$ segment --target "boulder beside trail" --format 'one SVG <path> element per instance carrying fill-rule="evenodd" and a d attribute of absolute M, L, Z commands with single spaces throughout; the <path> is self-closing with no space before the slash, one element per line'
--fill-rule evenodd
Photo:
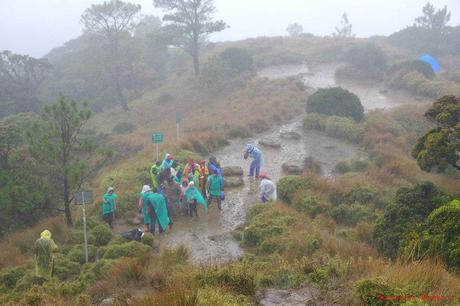
<path fill-rule="evenodd" d="M 257 143 L 262 146 L 272 148 L 281 148 L 281 143 L 278 142 L 274 140 L 268 139 L 262 139 Z"/>
<path fill-rule="evenodd" d="M 282 169 L 286 174 L 293 175 L 298 175 L 302 173 L 304 169 L 304 164 L 302 160 L 298 160 L 296 161 L 289 161 L 282 164 Z"/>
<path fill-rule="evenodd" d="M 293 140 L 298 140 L 302 138 L 301 134 L 298 133 L 293 131 L 288 131 L 290 132 L 284 132 L 280 134 L 280 137 L 284 139 Z"/>
<path fill-rule="evenodd" d="M 243 176 L 243 171 L 242 167 L 236 166 L 228 166 L 226 167 L 222 167 L 222 173 L 224 177 L 241 176 Z"/>
<path fill-rule="evenodd" d="M 224 180 L 224 184 L 225 188 L 240 187 L 244 185 L 244 182 L 242 177 L 225 177 Z"/>

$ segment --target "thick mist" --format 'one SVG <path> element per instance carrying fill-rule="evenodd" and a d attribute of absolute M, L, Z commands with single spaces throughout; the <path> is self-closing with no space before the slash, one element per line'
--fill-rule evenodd
<path fill-rule="evenodd" d="M 326 0 L 318 2 L 314 1 L 296 0 L 283 1 L 277 0 L 216 0 L 217 11 L 216 16 L 231 26 L 226 30 L 213 36 L 214 41 L 243 39 L 248 37 L 263 36 L 286 35 L 285 29 L 288 25 L 295 22 L 302 25 L 305 32 L 321 35 L 330 35 L 339 23 L 342 12 L 346 11 L 353 26 L 353 32 L 360 37 L 366 37 L 374 35 L 387 35 L 412 24 L 415 17 L 421 15 L 421 9 L 427 1 L 423 0 L 386 1 L 382 0 Z M 27 54 L 37 57 L 43 56 L 52 49 L 81 34 L 82 26 L 79 22 L 82 12 L 93 3 L 102 3 L 102 0 L 81 0 L 77 1 L 67 0 L 0 0 L 0 50 L 6 49 L 21 54 Z M 458 0 L 432 0 L 431 2 L 435 7 L 440 8 L 447 5 L 452 14 L 450 25 L 458 25 L 460 21 L 460 4 Z M 130 2 L 142 4 L 142 14 L 149 14 L 160 15 L 160 11 L 154 8 L 151 0 L 134 0 Z"/>

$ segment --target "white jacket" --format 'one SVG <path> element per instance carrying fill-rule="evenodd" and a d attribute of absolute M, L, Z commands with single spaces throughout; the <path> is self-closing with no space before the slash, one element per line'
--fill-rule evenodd
<path fill-rule="evenodd" d="M 271 201 L 275 201 L 277 200 L 277 196 L 276 187 L 274 183 L 268 179 L 263 179 L 260 184 L 260 195 L 261 199 L 263 197 L 268 200 Z"/>

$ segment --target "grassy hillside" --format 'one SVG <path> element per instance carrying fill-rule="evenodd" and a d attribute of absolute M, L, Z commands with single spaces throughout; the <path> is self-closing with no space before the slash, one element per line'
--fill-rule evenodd
<path fill-rule="evenodd" d="M 390 261 L 379 254 L 373 243 L 374 226 L 401 186 L 410 187 L 428 179 L 453 196 L 460 190 L 460 180 L 457 174 L 434 174 L 422 172 L 409 154 L 417 138 L 432 127 L 423 117 L 424 108 L 408 107 L 391 112 L 370 112 L 359 126 L 361 135 L 356 142 L 365 153 L 359 160 L 345 161 L 338 166 L 336 180 L 326 180 L 308 172 L 294 180 L 300 180 L 305 188 L 299 192 L 289 192 L 292 198 L 283 198 L 277 203 L 254 206 L 249 213 L 247 223 L 232 234 L 246 250 L 244 256 L 235 262 L 219 266 L 194 266 L 187 263 L 187 250 L 181 247 L 159 253 L 156 239 L 149 235 L 140 243 L 127 242 L 109 234 L 100 219 L 100 200 L 90 211 L 90 265 L 82 265 L 81 224 L 72 229 L 67 228 L 60 217 L 48 219 L 25 231 L 11 235 L 0 243 L 0 302 L 5 305 L 88 305 L 100 303 L 104 298 L 113 297 L 116 305 L 257 305 L 258 289 L 271 288 L 291 289 L 308 287 L 319 291 L 314 297 L 315 304 L 336 303 L 351 305 L 385 305 L 378 300 L 378 293 L 390 296 L 454 296 L 459 303 L 460 276 L 435 259 Z M 185 66 L 176 65 L 161 86 L 130 102 L 130 111 L 123 111 L 118 107 L 96 114 L 87 125 L 89 129 L 105 134 L 104 142 L 116 151 L 115 162 L 102 170 L 90 184 L 98 200 L 108 184 L 114 185 L 120 195 L 120 218 L 133 216 L 138 193 L 156 153 L 150 139 L 152 131 L 165 132 L 165 142 L 161 147 L 161 156 L 167 152 L 176 154 L 186 150 L 205 156 L 235 137 L 243 137 L 266 130 L 304 113 L 306 100 L 311 93 L 296 77 L 283 80 L 259 79 L 254 71 L 244 73 L 233 79 L 231 87 L 217 92 L 203 86 L 200 80 L 193 77 L 187 61 Z M 206 61 L 230 46 L 248 49 L 253 54 L 255 68 L 261 68 L 276 64 L 305 62 L 312 65 L 340 61 L 346 48 L 363 40 L 338 40 L 330 38 L 280 38 L 251 39 L 233 43 L 218 44 L 208 48 L 202 59 Z M 33 276 L 32 251 L 33 243 L 43 228 L 51 229 L 60 248 L 56 261 L 56 278 L 47 282 Z M 396 62 L 409 56 L 408 52 L 387 45 L 383 39 L 375 38 L 375 42 L 382 47 L 388 57 Z M 181 140 L 176 142 L 175 115 L 179 111 L 183 119 Z M 176 63 L 183 63 L 183 58 L 176 58 Z M 347 139 L 346 135 L 334 135 Z"/>

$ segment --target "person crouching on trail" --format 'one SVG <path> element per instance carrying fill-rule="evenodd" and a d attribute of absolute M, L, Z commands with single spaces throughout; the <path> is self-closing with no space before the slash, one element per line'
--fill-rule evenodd
<path fill-rule="evenodd" d="M 104 221 L 108 223 L 111 228 L 113 228 L 113 221 L 115 217 L 116 206 L 116 202 L 115 201 L 117 197 L 118 196 L 114 193 L 114 189 L 113 187 L 109 187 L 107 191 L 103 196 L 102 210 L 103 216 Z"/>
<path fill-rule="evenodd" d="M 260 184 L 260 195 L 262 203 L 265 203 L 271 201 L 276 201 L 277 199 L 276 185 L 269 179 L 266 173 L 262 172 L 261 172 L 259 176 L 262 180 Z"/>
<path fill-rule="evenodd" d="M 146 227 L 146 231 L 150 231 L 150 225 L 151 221 L 150 216 L 148 212 L 148 208 L 146 204 L 146 200 L 145 200 L 147 193 L 152 192 L 152 188 L 148 185 L 144 185 L 140 194 L 139 205 L 139 210 L 141 211 L 143 218 L 143 222 Z"/>
<path fill-rule="evenodd" d="M 53 253 L 57 252 L 57 246 L 51 238 L 51 232 L 48 230 L 44 230 L 41 234 L 39 239 L 37 239 L 34 246 L 35 260 L 35 272 L 36 276 L 46 278 L 44 279 L 49 279 L 53 276 L 54 262 L 54 257 Z"/>
<path fill-rule="evenodd" d="M 214 170 L 213 174 L 208 178 L 208 182 L 207 186 L 208 190 L 208 204 L 207 202 L 208 208 L 212 203 L 213 199 L 217 200 L 218 209 L 221 210 L 221 196 L 224 188 L 223 187 L 222 178 L 219 174 L 217 170 Z"/>
<path fill-rule="evenodd" d="M 144 205 L 147 204 L 148 210 L 150 217 L 151 221 L 150 226 L 150 232 L 155 235 L 155 230 L 156 224 L 158 221 L 159 232 L 160 234 L 165 231 L 167 226 L 171 224 L 168 214 L 166 203 L 164 196 L 157 192 L 150 192 L 145 196 L 145 200 Z"/>
<path fill-rule="evenodd" d="M 258 178 L 260 170 L 263 165 L 263 157 L 262 152 L 258 148 L 251 144 L 247 144 L 246 149 L 244 156 L 244 159 L 246 159 L 250 156 L 253 160 L 250 165 L 249 175 L 247 176 L 253 177 L 255 173 L 255 177 Z"/>
<path fill-rule="evenodd" d="M 188 187 L 185 192 L 185 198 L 188 208 L 190 216 L 194 217 L 193 216 L 194 213 L 198 218 L 197 209 L 197 203 L 199 203 L 204 206 L 206 213 L 207 211 L 207 204 L 200 192 L 195 186 L 195 185 L 194 181 L 190 182 Z"/>

